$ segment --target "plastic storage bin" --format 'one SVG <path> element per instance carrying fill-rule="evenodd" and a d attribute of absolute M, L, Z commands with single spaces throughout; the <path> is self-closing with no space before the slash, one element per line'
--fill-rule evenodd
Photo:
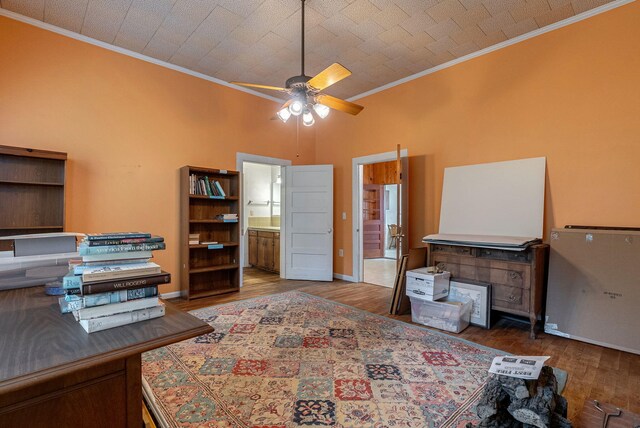
<path fill-rule="evenodd" d="M 420 299 L 410 296 L 412 317 L 413 322 L 451 332 L 458 333 L 462 331 L 469 325 L 472 307 L 472 299 L 449 299 L 438 301 L 429 301 Z"/>

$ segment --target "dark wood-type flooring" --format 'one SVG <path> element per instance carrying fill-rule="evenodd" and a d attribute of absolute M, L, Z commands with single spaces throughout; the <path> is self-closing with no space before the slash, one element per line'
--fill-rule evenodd
<path fill-rule="evenodd" d="M 551 355 L 548 364 L 568 371 L 568 382 L 563 394 L 569 400 L 569 418 L 575 421 L 586 399 L 591 398 L 623 408 L 640 414 L 640 355 L 632 354 L 538 332 L 537 340 L 530 340 L 528 334 L 529 328 L 528 323 L 506 319 L 502 319 L 489 330 L 471 326 L 457 336 L 490 347 L 519 355 Z M 293 290 L 298 290 L 402 321 L 411 322 L 411 315 L 389 316 L 388 309 L 392 290 L 384 287 L 361 283 L 352 283 L 338 280 L 328 283 L 322 282 L 282 280 L 277 275 L 254 269 L 245 269 L 244 285 L 239 292 L 218 296 L 189 301 L 177 299 L 171 301 L 184 310 L 190 310 L 240 300 Z"/>

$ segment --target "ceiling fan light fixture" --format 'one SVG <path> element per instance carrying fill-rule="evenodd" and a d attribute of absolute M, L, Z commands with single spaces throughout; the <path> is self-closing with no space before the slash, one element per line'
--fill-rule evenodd
<path fill-rule="evenodd" d="M 312 113 L 309 109 L 305 109 L 302 115 L 302 121 L 304 126 L 311 126 L 314 124 L 315 120 Z"/>
<path fill-rule="evenodd" d="M 290 104 L 288 108 L 290 113 L 295 116 L 298 116 L 303 113 L 304 107 L 304 103 L 300 100 L 296 99 Z"/>
<path fill-rule="evenodd" d="M 313 108 L 316 113 L 321 119 L 325 119 L 329 114 L 330 112 L 330 108 L 322 104 L 318 103 L 317 103 L 313 105 Z"/>
<path fill-rule="evenodd" d="M 286 123 L 289 118 L 290 118 L 291 114 L 291 113 L 288 107 L 285 107 L 278 111 L 276 114 L 280 120 Z"/>

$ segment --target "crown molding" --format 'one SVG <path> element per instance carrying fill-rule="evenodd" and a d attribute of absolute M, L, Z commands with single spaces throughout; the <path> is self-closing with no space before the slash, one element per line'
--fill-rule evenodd
<path fill-rule="evenodd" d="M 499 43 L 439 65 L 373 89 L 347 99 L 349 101 L 354 101 L 394 87 L 467 61 L 507 47 L 558 29 L 581 21 L 627 4 L 634 2 L 636 0 L 617 0 L 563 20 Z"/>
<path fill-rule="evenodd" d="M 49 31 L 83 42 L 87 43 L 118 53 L 160 66 L 220 85 L 247 93 L 279 103 L 283 103 L 284 100 L 271 96 L 218 79 L 168 62 L 157 59 L 120 47 L 82 35 L 23 15 L 4 9 L 0 7 L 0 15 L 21 22 Z"/>

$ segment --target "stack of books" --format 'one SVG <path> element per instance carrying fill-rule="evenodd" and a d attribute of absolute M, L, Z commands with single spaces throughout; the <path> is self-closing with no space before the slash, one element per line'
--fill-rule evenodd
<path fill-rule="evenodd" d="M 70 271 L 63 279 L 63 286 L 67 294 L 59 299 L 61 313 L 72 313 L 86 331 L 90 333 L 163 316 L 166 310 L 158 297 L 158 285 L 171 282 L 170 274 L 161 270 L 160 266 L 150 261 L 152 257 L 152 251 L 165 249 L 164 239 L 147 233 L 137 232 L 122 233 L 88 234 L 78 247 L 81 258 L 69 262 Z"/>
<path fill-rule="evenodd" d="M 198 176 L 195 174 L 190 174 L 190 193 L 193 195 L 203 195 L 208 196 L 214 198 L 219 198 L 221 199 L 226 197 L 226 194 L 221 185 L 219 181 L 210 179 L 206 176 Z"/>
<path fill-rule="evenodd" d="M 222 220 L 224 222 L 238 222 L 238 214 L 236 213 L 227 213 L 225 214 L 220 214 L 216 216 L 217 221 L 218 220 Z"/>
<path fill-rule="evenodd" d="M 200 243 L 200 235 L 197 233 L 192 233 L 194 234 L 189 234 L 189 245 L 199 245 Z"/>

